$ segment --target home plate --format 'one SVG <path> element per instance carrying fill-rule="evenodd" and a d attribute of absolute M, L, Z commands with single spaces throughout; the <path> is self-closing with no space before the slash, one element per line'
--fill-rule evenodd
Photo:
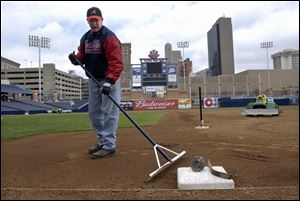
<path fill-rule="evenodd" d="M 206 165 L 203 170 L 199 172 L 194 172 L 191 167 L 181 167 L 177 169 L 177 181 L 179 190 L 189 190 L 210 189 L 234 189 L 234 183 L 233 179 L 225 179 L 211 174 L 209 169 Z M 225 169 L 221 166 L 213 166 L 213 169 L 226 173 Z"/>

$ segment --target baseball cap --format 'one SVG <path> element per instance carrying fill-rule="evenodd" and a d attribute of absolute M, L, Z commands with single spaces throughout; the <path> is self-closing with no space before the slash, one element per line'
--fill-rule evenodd
<path fill-rule="evenodd" d="M 102 14 L 99 8 L 95 7 L 92 7 L 88 9 L 87 12 L 87 20 L 94 19 L 92 18 L 100 20 L 102 18 Z"/>

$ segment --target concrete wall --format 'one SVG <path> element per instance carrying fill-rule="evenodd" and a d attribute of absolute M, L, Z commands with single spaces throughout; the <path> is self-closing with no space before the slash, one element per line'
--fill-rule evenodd
<path fill-rule="evenodd" d="M 268 70 L 249 70 L 233 75 L 223 75 L 212 77 L 196 76 L 191 78 L 191 88 L 192 96 L 198 96 L 198 91 L 200 86 L 202 89 L 202 95 L 218 97 L 239 97 L 256 96 L 259 92 L 269 94 L 270 93 L 277 96 L 284 95 L 299 94 L 299 70 L 295 69 L 291 69 L 287 70 L 283 69 L 278 69 L 269 71 L 270 81 L 270 86 L 271 90 L 268 90 Z"/>

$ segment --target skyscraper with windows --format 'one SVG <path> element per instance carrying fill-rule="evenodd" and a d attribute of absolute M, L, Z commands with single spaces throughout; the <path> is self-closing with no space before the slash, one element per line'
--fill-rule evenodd
<path fill-rule="evenodd" d="M 131 76 L 131 43 L 122 43 L 121 46 L 122 52 L 123 66 L 123 70 L 120 77 L 121 82 L 121 86 L 122 90 L 130 90 L 131 88 L 131 82 L 130 84 Z"/>
<path fill-rule="evenodd" d="M 172 45 L 170 43 L 166 43 L 165 46 L 165 58 L 167 58 L 167 63 L 171 63 L 173 64 L 177 63 L 182 60 L 181 53 L 181 51 L 179 50 L 172 50 Z"/>
<path fill-rule="evenodd" d="M 167 63 L 170 63 L 172 54 L 172 45 L 170 43 L 166 43 L 165 46 L 165 58 L 169 59 L 167 61 Z"/>
<path fill-rule="evenodd" d="M 234 74 L 234 61 L 233 46 L 233 42 L 232 27 L 231 18 L 220 17 L 208 32 L 207 34 L 208 46 L 209 75 L 216 76 L 224 74 Z"/>

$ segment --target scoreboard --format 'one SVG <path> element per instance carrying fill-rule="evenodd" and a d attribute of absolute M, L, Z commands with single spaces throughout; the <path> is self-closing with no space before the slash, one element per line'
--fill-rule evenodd
<path fill-rule="evenodd" d="M 146 63 L 147 69 L 147 74 L 162 74 L 162 63 L 160 62 L 152 62 L 154 63 L 150 62 L 152 63 Z"/>
<path fill-rule="evenodd" d="M 138 64 L 132 64 L 132 88 L 144 88 L 154 86 L 152 87 L 157 87 L 162 86 L 166 88 L 178 88 L 178 69 L 177 64 L 170 64 L 166 62 L 167 60 L 163 58 L 159 58 L 155 60 L 149 59 L 140 59 L 142 63 Z"/>
<path fill-rule="evenodd" d="M 163 65 L 162 62 L 150 62 L 146 63 L 143 63 L 142 66 L 142 86 L 167 86 L 167 75 L 165 67 L 163 69 Z"/>

